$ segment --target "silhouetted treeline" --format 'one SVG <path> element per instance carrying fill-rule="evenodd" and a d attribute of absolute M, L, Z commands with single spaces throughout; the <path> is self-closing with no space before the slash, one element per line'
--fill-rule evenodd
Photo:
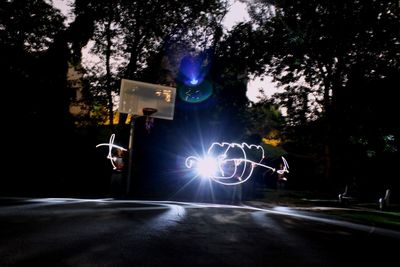
<path fill-rule="evenodd" d="M 73 7 L 74 18 L 67 26 L 65 17 L 45 1 L 27 1 L 16 0 L 0 3 L 0 70 L 2 77 L 2 107 L 4 152 L 3 170 L 13 170 L 11 175 L 2 175 L 0 193 L 7 195 L 23 194 L 108 195 L 111 170 L 103 150 L 95 148 L 96 144 L 107 141 L 112 133 L 116 133 L 119 142 L 128 147 L 130 125 L 124 124 L 126 114 L 122 114 L 118 125 L 114 125 L 113 102 L 122 78 L 178 87 L 174 121 L 155 120 L 154 127 L 149 134 L 143 126 L 143 118 L 138 118 L 135 130 L 134 194 L 167 196 L 184 186 L 186 180 L 182 158 L 194 152 L 206 149 L 213 141 L 242 142 L 252 139 L 259 143 L 264 139 L 275 140 L 276 150 L 290 159 L 291 170 L 287 188 L 339 191 L 347 184 L 356 183 L 368 194 L 388 188 L 400 189 L 395 167 L 399 159 L 400 129 L 397 114 L 397 88 L 400 81 L 399 28 L 399 1 L 254 1 L 248 2 L 250 21 L 238 24 L 229 32 L 224 31 L 222 20 L 229 7 L 224 0 L 192 1 L 104 1 L 76 0 Z M 260 102 L 251 104 L 246 97 L 247 81 L 252 74 L 271 76 L 282 91 L 270 98 L 264 97 Z M 187 59 L 200 63 L 202 77 L 198 89 L 204 90 L 204 98 L 197 102 L 182 97 L 186 92 L 182 72 Z M 69 112 L 70 105 L 76 100 L 76 94 L 67 78 L 68 69 L 72 66 L 82 74 L 82 103 L 88 112 L 77 118 Z M 90 52 L 100 58 L 100 63 L 89 68 L 82 64 L 82 50 L 90 41 L 94 44 Z M 271 162 L 279 158 L 276 153 Z"/>

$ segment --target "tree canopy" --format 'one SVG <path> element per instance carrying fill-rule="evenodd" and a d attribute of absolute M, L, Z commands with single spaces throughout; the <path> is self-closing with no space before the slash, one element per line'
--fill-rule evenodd
<path fill-rule="evenodd" d="M 400 124 L 394 116 L 397 112 L 397 88 L 400 81 L 400 9 L 398 0 L 332 1 L 260 0 L 246 1 L 251 20 L 237 24 L 228 32 L 224 32 L 222 22 L 230 7 L 229 0 L 193 0 L 143 1 L 119 0 L 114 1 L 76 0 L 73 5 L 74 20 L 68 25 L 64 24 L 65 17 L 47 1 L 41 0 L 30 1 L 12 0 L 0 3 L 0 70 L 3 75 L 3 88 L 3 113 L 7 128 L 14 133 L 29 131 L 29 138 L 37 141 L 27 149 L 39 151 L 43 142 L 66 140 L 62 143 L 63 149 L 75 150 L 74 143 L 84 144 L 82 136 L 94 142 L 107 131 L 98 134 L 98 118 L 107 118 L 112 126 L 121 78 L 172 86 L 176 86 L 181 97 L 176 102 L 176 119 L 172 122 L 159 122 L 159 128 L 155 132 L 157 146 L 163 143 L 164 149 L 170 151 L 189 144 L 193 140 L 204 138 L 229 141 L 254 140 L 279 143 L 297 162 L 297 175 L 304 179 L 332 184 L 343 184 L 356 177 L 372 185 L 376 176 L 383 176 L 381 183 L 394 184 L 389 166 L 399 159 Z M 67 80 L 68 70 L 71 66 L 82 73 L 83 99 L 88 108 L 89 127 L 82 130 L 69 111 L 74 98 L 71 82 Z M 284 92 L 251 104 L 246 97 L 247 83 L 250 75 L 271 75 Z M 199 63 L 199 84 L 195 89 L 204 90 L 202 98 L 185 99 L 192 88 L 183 86 L 188 64 Z M 97 58 L 97 65 L 89 64 L 83 58 L 83 49 L 91 46 L 90 56 Z M 150 136 L 142 132 L 143 144 L 151 145 Z M 26 145 L 14 136 L 21 149 Z M 163 169 L 167 161 L 163 161 L 157 169 Z M 38 159 L 29 166 L 40 165 Z M 61 166 L 54 158 L 53 166 Z M 11 98 L 13 107 L 6 105 Z M 87 153 L 93 153 L 87 144 Z M 126 126 L 120 125 L 126 134 Z"/>
<path fill-rule="evenodd" d="M 356 146 L 363 146 L 364 154 L 368 151 L 384 152 L 384 139 L 391 136 L 398 141 L 399 124 L 390 119 L 395 113 L 395 97 L 396 91 L 395 86 L 399 81 L 399 49 L 400 39 L 399 31 L 400 25 L 398 1 L 285 1 L 260 1 L 250 3 L 251 9 L 252 25 L 260 38 L 254 47 L 257 60 L 253 71 L 257 73 L 269 73 L 286 91 L 277 97 L 278 102 L 287 108 L 288 122 L 293 126 L 297 125 L 303 128 L 309 120 L 317 120 L 322 124 L 320 128 L 322 137 L 319 141 L 323 144 L 325 163 L 325 175 L 332 177 L 332 165 L 337 170 L 336 176 L 341 176 L 346 171 L 365 174 L 364 170 L 351 167 L 356 160 L 362 160 L 358 154 L 343 160 L 342 154 Z M 350 167 L 343 167 L 338 165 L 348 164 Z"/>

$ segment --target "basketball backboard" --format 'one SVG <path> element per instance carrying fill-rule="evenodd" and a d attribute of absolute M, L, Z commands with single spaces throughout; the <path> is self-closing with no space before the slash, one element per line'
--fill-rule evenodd
<path fill-rule="evenodd" d="M 143 109 L 150 108 L 155 109 L 158 111 L 149 116 L 156 118 L 172 120 L 174 116 L 175 101 L 176 95 L 176 88 L 131 80 L 123 79 L 121 81 L 119 108 L 119 112 L 136 115 L 143 116 Z"/>

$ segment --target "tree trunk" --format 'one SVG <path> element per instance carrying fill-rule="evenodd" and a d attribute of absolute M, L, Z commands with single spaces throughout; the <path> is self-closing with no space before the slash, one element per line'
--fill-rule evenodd
<path fill-rule="evenodd" d="M 111 73 L 111 68 L 110 64 L 112 40 L 111 35 L 111 31 L 112 13 L 111 15 L 110 13 L 108 22 L 106 26 L 106 40 L 107 44 L 105 54 L 106 52 L 106 91 L 107 93 L 108 103 L 109 119 L 110 127 L 113 128 L 114 117 L 113 104 L 112 91 L 111 78 L 112 80 Z"/>

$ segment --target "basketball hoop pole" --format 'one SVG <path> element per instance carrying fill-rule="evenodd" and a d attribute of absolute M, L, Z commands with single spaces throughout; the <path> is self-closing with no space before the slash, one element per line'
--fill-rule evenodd
<path fill-rule="evenodd" d="M 131 182 L 131 178 L 133 170 L 133 148 L 134 134 L 134 130 L 136 118 L 140 117 L 136 115 L 132 115 L 131 122 L 129 144 L 129 148 L 128 146 L 129 152 L 129 162 L 128 166 L 127 183 L 126 193 L 128 197 L 130 194 Z"/>
<path fill-rule="evenodd" d="M 127 185 L 127 191 L 126 193 L 128 197 L 130 194 L 131 182 L 133 170 L 133 150 L 134 134 L 135 122 L 138 117 L 141 117 L 138 115 L 132 115 L 130 132 L 129 147 L 129 164 L 128 168 Z M 150 116 L 157 112 L 157 109 L 153 108 L 143 108 L 142 113 L 143 111 L 143 116 L 149 117 Z"/>

